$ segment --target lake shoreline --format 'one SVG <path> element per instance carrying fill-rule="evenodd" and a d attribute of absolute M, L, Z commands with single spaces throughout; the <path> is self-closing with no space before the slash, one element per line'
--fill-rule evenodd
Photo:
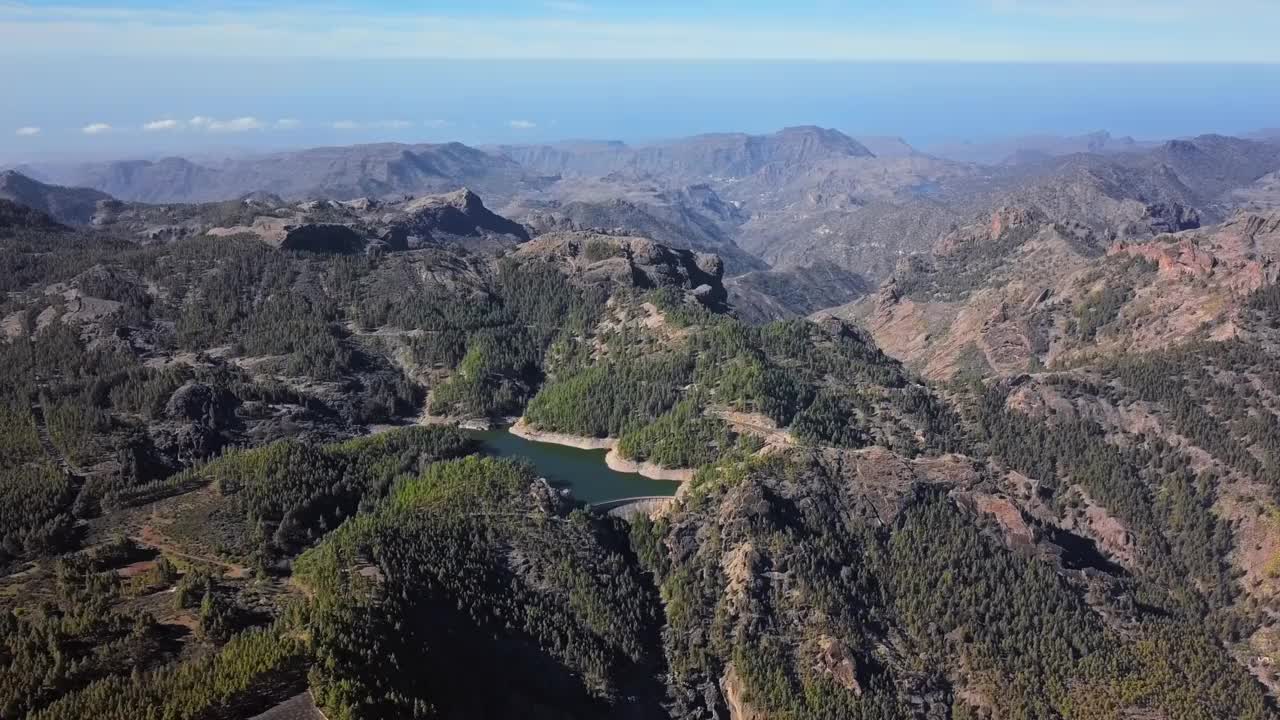
<path fill-rule="evenodd" d="M 613 438 L 595 438 L 538 430 L 529 426 L 522 416 L 514 423 L 507 427 L 508 432 L 529 441 L 560 445 L 585 450 L 613 450 L 617 444 L 617 440 Z"/>
<path fill-rule="evenodd" d="M 606 465 L 611 469 L 617 472 L 638 474 L 647 478 L 655 480 L 685 483 L 692 481 L 695 470 L 687 468 L 668 468 L 649 462 L 637 462 L 623 458 L 616 447 L 609 450 L 605 458 Z"/>
<path fill-rule="evenodd" d="M 686 468 L 667 468 L 650 462 L 637 462 L 623 458 L 617 450 L 618 440 L 614 438 L 596 438 L 532 429 L 522 416 L 507 428 L 508 432 L 529 441 L 559 445 L 584 450 L 606 450 L 605 462 L 608 467 L 616 472 L 637 474 L 652 480 L 677 482 L 684 483 L 692 480 L 695 470 Z"/>

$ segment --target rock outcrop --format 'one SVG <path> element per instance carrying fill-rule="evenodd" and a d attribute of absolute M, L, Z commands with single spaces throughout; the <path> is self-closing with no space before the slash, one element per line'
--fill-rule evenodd
<path fill-rule="evenodd" d="M 381 236 L 395 249 L 415 249 L 426 245 L 448 243 L 462 245 L 472 249 L 497 249 L 508 248 L 529 240 L 529 235 L 524 227 L 487 209 L 479 196 L 465 187 L 457 191 L 443 195 L 426 196 L 409 201 L 395 212 L 384 215 L 387 227 Z"/>
<path fill-rule="evenodd" d="M 149 430 L 153 442 L 164 454 L 185 463 L 212 455 L 231 442 L 233 432 L 238 423 L 236 411 L 240 401 L 225 388 L 217 388 L 200 382 L 189 382 L 176 390 L 165 405 L 164 416 L 165 422 L 152 426 Z"/>
<path fill-rule="evenodd" d="M 578 231 L 543 235 L 517 249 L 522 256 L 537 257 L 566 267 L 571 274 L 585 282 L 614 284 L 645 289 L 670 288 L 684 291 L 705 305 L 718 309 L 723 307 L 727 294 L 723 281 L 724 269 L 722 260 L 716 255 L 674 249 L 645 238 L 606 235 L 599 233 Z"/>

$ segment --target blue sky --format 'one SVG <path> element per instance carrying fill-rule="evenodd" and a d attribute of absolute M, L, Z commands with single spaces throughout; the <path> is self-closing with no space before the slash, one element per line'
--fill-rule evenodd
<path fill-rule="evenodd" d="M 1280 46 L 1272 35 L 1280 23 L 1280 3 L 1270 0 L 818 0 L 779 2 L 756 0 L 649 0 L 640 3 L 615 0 L 499 0 L 416 2 L 177 2 L 17 2 L 0 0 L 0 55 L 27 58 L 76 55 L 288 57 L 609 58 L 1040 61 L 1137 62 L 1280 62 Z"/>
<path fill-rule="evenodd" d="M 849 131 L 904 135 L 915 141 L 1027 132 L 1083 132 L 1100 128 L 1143 136 L 1280 126 L 1280 41 L 1280 0 L 856 0 L 760 1 L 489 0 L 426 2 L 105 2 L 0 2 L 0 58 L 7 101 L 0 109 L 0 164 L 56 154 L 75 156 L 254 149 L 379 140 L 415 141 L 518 142 L 584 137 L 641 140 L 709 130 L 766 130 L 810 121 Z"/>

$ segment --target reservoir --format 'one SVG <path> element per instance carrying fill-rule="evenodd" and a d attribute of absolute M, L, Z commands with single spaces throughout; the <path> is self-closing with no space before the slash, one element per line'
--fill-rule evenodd
<path fill-rule="evenodd" d="M 558 487 L 568 488 L 577 500 L 590 504 L 594 504 L 631 497 L 654 496 L 673 496 L 681 484 L 671 481 L 649 479 L 638 474 L 617 472 L 609 468 L 605 462 L 606 450 L 586 450 L 559 445 L 526 440 L 509 432 L 504 427 L 485 431 L 468 431 L 481 442 L 485 451 L 494 456 L 525 459 L 532 463 L 539 474 Z"/>

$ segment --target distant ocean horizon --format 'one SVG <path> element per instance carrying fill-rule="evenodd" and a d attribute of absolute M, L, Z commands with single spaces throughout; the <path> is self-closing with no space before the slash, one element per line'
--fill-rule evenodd
<path fill-rule="evenodd" d="M 1280 125 L 1280 65 L 1132 64 L 893 63 L 774 61 L 753 62 L 348 60 L 146 60 L 64 59 L 10 75 L 0 126 L 0 163 L 55 157 L 94 157 L 263 150 L 382 141 L 485 144 L 547 142 L 571 139 L 619 140 L 634 144 L 709 132 L 770 132 L 786 126 L 809 124 L 835 128 L 851 135 L 895 135 L 917 147 L 1036 134 L 1072 135 L 1101 130 L 1146 141 L 1208 133 L 1239 134 Z M 185 124 L 197 116 L 219 119 L 253 118 L 253 127 L 243 132 L 143 131 L 143 124 L 169 118 Z M 111 126 L 110 132 L 86 134 L 81 129 L 96 122 Z M 17 137 L 16 127 L 41 127 L 37 136 Z"/>

